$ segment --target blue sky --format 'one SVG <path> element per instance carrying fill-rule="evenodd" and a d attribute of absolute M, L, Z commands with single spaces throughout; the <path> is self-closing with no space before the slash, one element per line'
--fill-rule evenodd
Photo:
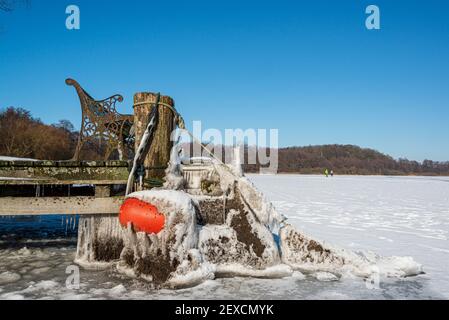
<path fill-rule="evenodd" d="M 449 1 L 349 1 L 235 1 L 231 0 L 199 1 L 111 1 L 89 0 L 57 1 L 32 0 L 29 8 L 20 7 L 9 13 L 0 12 L 0 107 L 19 106 L 31 110 L 32 114 L 48 123 L 68 118 L 78 128 L 80 119 L 79 103 L 73 89 L 66 86 L 64 81 L 68 76 L 77 79 L 94 97 L 103 98 L 120 92 L 126 100 L 118 107 L 122 113 L 132 113 L 132 95 L 139 91 L 160 91 L 175 98 L 177 106 L 189 125 L 195 120 L 202 120 L 204 128 L 279 128 L 280 146 L 324 144 L 353 144 L 373 148 L 398 158 L 449 160 Z M 65 28 L 65 7 L 70 4 L 77 4 L 81 11 L 81 31 L 70 31 Z M 370 4 L 379 5 L 381 12 L 381 31 L 368 31 L 365 27 L 365 8 Z"/>

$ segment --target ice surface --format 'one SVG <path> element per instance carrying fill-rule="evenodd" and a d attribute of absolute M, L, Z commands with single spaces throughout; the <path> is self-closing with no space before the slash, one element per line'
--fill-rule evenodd
<path fill-rule="evenodd" d="M 321 176 L 293 175 L 250 175 L 250 179 L 256 184 L 273 203 L 277 210 L 288 217 L 288 221 L 298 229 L 328 244 L 356 252 L 363 258 L 379 267 L 381 273 L 395 277 L 419 273 L 422 269 L 426 274 L 409 281 L 416 281 L 423 292 L 430 289 L 434 291 L 432 295 L 449 297 L 449 276 L 446 269 L 449 264 L 449 245 L 448 241 L 449 225 L 449 177 L 423 177 L 339 176 L 327 179 Z"/>

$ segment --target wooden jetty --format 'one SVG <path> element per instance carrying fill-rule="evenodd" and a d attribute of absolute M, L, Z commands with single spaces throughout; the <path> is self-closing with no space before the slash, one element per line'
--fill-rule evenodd
<path fill-rule="evenodd" d="M 117 150 L 121 158 L 128 153 L 125 148 L 137 150 L 142 136 L 150 121 L 149 115 L 155 113 L 157 125 L 151 137 L 151 142 L 142 154 L 143 159 L 139 172 L 142 183 L 134 185 L 134 190 L 148 189 L 162 185 L 173 144 L 170 138 L 175 125 L 184 122 L 175 109 L 175 104 L 172 98 L 149 92 L 137 93 L 134 98 L 134 115 L 120 115 L 115 108 L 116 103 L 124 100 L 119 94 L 103 100 L 94 100 L 74 79 L 67 79 L 66 84 L 74 86 L 79 97 L 83 116 L 77 147 L 73 159 L 78 161 L 0 161 L 0 216 L 29 215 L 100 215 L 118 214 L 126 192 L 126 187 L 132 166 L 131 161 L 79 161 L 81 150 L 85 142 L 96 139 L 100 141 L 106 139 L 108 146 L 105 159 L 109 158 L 113 150 Z"/>
<path fill-rule="evenodd" d="M 120 206 L 123 200 L 124 189 L 128 179 L 130 163 L 126 161 L 0 161 L 0 216 L 13 215 L 74 214 L 78 215 L 101 214 L 118 214 Z"/>

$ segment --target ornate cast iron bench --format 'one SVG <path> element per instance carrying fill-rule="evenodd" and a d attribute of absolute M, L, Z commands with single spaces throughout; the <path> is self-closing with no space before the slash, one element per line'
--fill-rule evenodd
<path fill-rule="evenodd" d="M 103 141 L 107 144 L 105 153 L 104 160 L 108 160 L 114 150 L 118 150 L 120 160 L 127 156 L 128 152 L 134 149 L 134 132 L 133 125 L 134 115 L 125 115 L 119 114 L 116 110 L 116 103 L 124 101 L 122 95 L 114 95 L 106 99 L 98 101 L 94 99 L 80 86 L 78 82 L 72 79 L 66 79 L 66 85 L 74 86 L 79 97 L 82 111 L 82 121 L 78 141 L 73 160 L 79 161 L 82 148 L 85 143 L 95 141 L 101 144 Z"/>

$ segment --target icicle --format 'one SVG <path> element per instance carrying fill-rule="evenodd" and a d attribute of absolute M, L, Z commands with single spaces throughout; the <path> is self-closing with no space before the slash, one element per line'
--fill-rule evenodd
<path fill-rule="evenodd" d="M 142 189 L 143 189 L 143 175 L 139 175 L 139 188 Z"/>
<path fill-rule="evenodd" d="M 65 233 L 67 236 L 69 222 L 69 218 L 70 217 L 66 216 L 65 223 Z"/>
<path fill-rule="evenodd" d="M 241 150 L 242 146 L 239 144 L 234 147 L 233 157 L 232 166 L 233 170 L 234 168 L 234 173 L 239 177 L 243 176 L 242 161 L 241 154 Z"/>

